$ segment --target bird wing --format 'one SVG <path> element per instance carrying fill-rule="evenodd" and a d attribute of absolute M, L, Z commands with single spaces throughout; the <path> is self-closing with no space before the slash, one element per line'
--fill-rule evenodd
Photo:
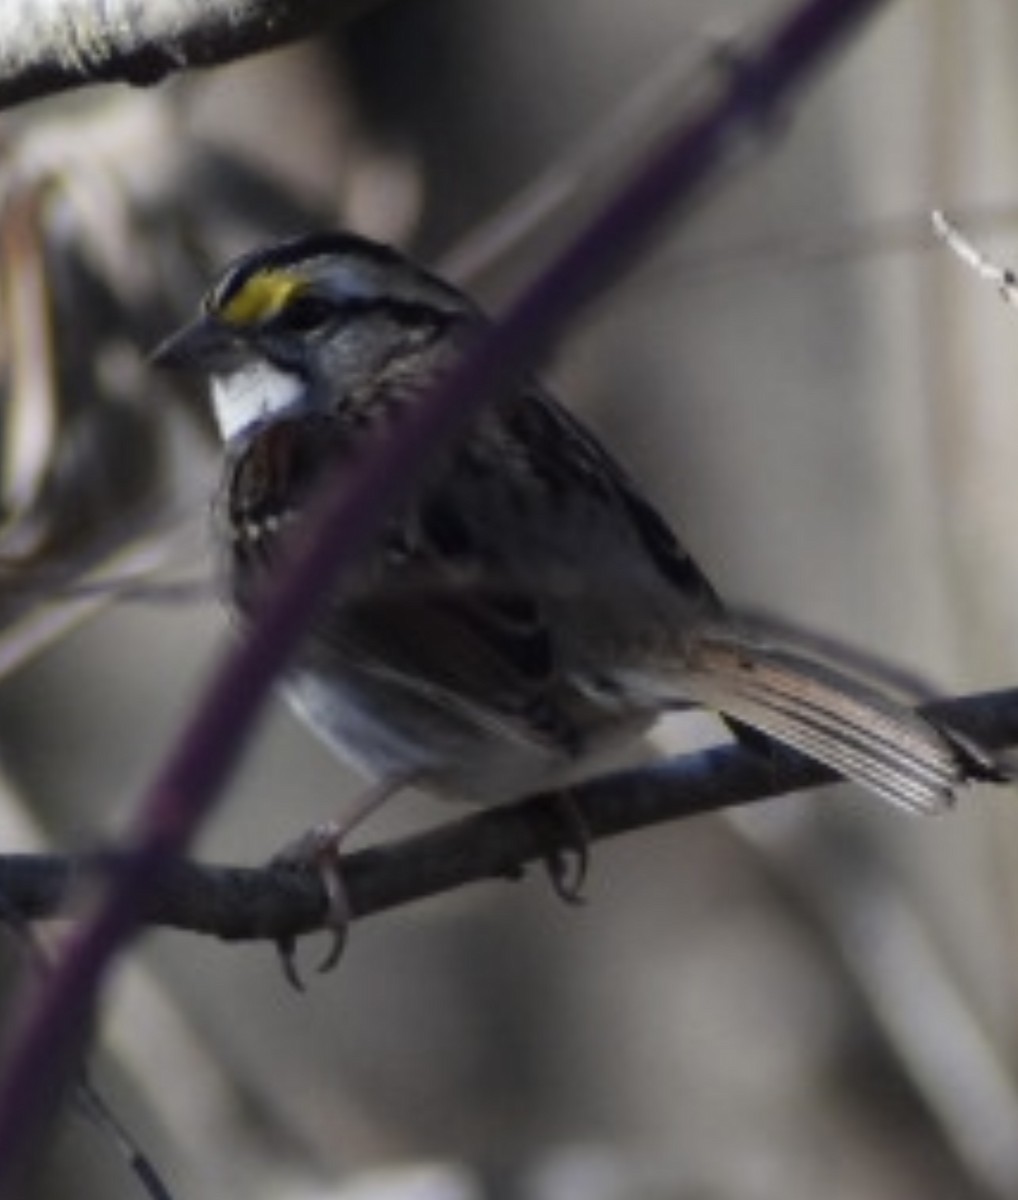
<path fill-rule="evenodd" d="M 616 642 L 622 654 L 655 603 L 673 616 L 675 596 L 693 613 L 716 612 L 719 604 L 709 584 L 660 518 L 606 452 L 563 410 L 533 384 L 480 414 L 466 437 L 431 468 L 407 504 L 388 521 L 361 564 L 345 580 L 314 625 L 308 650 L 323 662 L 314 645 L 400 685 L 512 737 L 563 744 L 581 739 L 584 730 L 611 719 L 611 699 L 598 693 L 602 668 Z M 274 555 L 279 512 L 294 513 L 322 474 L 355 459 L 358 430 L 345 423 L 341 405 L 333 414 L 282 421 L 257 436 L 235 465 L 227 499 L 232 527 L 258 534 L 234 553 L 245 553 L 253 599 Z M 619 697 L 620 714 L 631 715 L 632 707 Z"/>
<path fill-rule="evenodd" d="M 411 503 L 386 524 L 374 552 L 316 626 L 315 636 L 371 670 L 451 708 L 468 709 L 475 720 L 510 735 L 563 745 L 581 741 L 584 731 L 612 720 L 612 698 L 598 693 L 601 657 L 615 638 L 623 644 L 629 624 L 641 622 L 640 599 L 678 591 L 690 607 L 715 613 L 719 604 L 709 584 L 660 518 L 605 451 L 562 409 L 534 385 L 480 415 L 466 438 L 428 473 Z M 618 696 L 619 716 L 631 716 L 633 706 Z"/>

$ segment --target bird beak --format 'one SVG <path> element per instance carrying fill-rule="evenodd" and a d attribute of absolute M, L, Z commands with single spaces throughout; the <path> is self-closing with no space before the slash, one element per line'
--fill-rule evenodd
<path fill-rule="evenodd" d="M 232 331 L 221 323 L 203 314 L 173 333 L 154 350 L 150 357 L 151 363 L 158 368 L 176 371 L 206 373 L 236 366 L 242 354 L 241 344 Z"/>

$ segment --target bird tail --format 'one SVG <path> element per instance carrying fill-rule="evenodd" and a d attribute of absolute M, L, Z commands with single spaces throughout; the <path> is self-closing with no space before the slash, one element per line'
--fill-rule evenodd
<path fill-rule="evenodd" d="M 1001 778 L 989 755 L 911 709 L 850 676 L 800 654 L 733 635 L 711 634 L 698 637 L 686 649 L 679 686 L 683 696 L 789 745 L 898 806 L 916 813 L 937 813 L 951 806 L 958 786 L 969 780 Z"/>

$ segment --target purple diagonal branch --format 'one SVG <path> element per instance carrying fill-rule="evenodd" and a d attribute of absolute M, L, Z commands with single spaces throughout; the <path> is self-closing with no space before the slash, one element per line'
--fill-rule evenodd
<path fill-rule="evenodd" d="M 534 358 L 596 292 L 626 267 L 671 211 L 685 210 L 739 158 L 741 149 L 805 83 L 856 26 L 880 6 L 880 0 L 811 0 L 795 7 L 758 46 L 732 67 L 725 87 L 689 115 L 635 176 L 513 305 L 492 335 L 480 342 L 448 380 L 355 472 L 331 483 L 309 514 L 305 537 L 288 575 L 269 599 L 249 639 L 219 667 L 150 788 L 125 839 L 124 864 L 93 906 L 19 1023 L 0 1086 L 0 1193 L 9 1188 L 28 1149 L 34 1147 L 80 1046 L 101 985 L 114 959 L 140 927 L 147 889 L 174 858 L 185 851 L 237 758 L 272 684 L 311 617 L 320 596 L 342 568 L 350 563 L 386 510 L 401 499 L 425 460 L 505 380 Z"/>

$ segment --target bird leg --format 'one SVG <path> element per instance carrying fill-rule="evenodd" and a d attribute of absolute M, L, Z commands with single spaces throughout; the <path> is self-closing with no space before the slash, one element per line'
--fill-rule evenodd
<path fill-rule="evenodd" d="M 347 891 L 341 872 L 341 848 L 351 831 L 392 797 L 398 791 L 412 783 L 414 776 L 399 776 L 383 780 L 363 790 L 351 805 L 335 818 L 312 827 L 271 857 L 270 867 L 309 868 L 317 872 L 327 897 L 325 928 L 331 933 L 331 943 L 317 970 L 323 973 L 333 969 L 341 957 L 345 946 L 352 914 Z M 299 992 L 305 989 L 296 963 L 296 938 L 291 934 L 277 939 L 276 945 L 285 979 Z"/>

